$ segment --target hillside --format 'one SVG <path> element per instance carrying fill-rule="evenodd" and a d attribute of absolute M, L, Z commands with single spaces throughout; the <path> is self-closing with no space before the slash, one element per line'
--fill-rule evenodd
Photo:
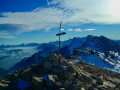
<path fill-rule="evenodd" d="M 71 54 L 72 56 L 73 52 L 73 49 L 77 47 L 81 47 L 85 41 L 85 39 L 83 38 L 75 38 L 77 37 L 73 38 L 70 44 L 66 46 L 65 45 L 62 49 L 61 47 L 61 53 L 66 59 L 68 55 Z"/>
<path fill-rule="evenodd" d="M 47 57 L 47 58 L 38 64 L 34 65 L 33 65 L 30 67 L 19 70 L 11 74 L 6 75 L 5 77 L 1 78 L 0 85 L 0 90 L 14 90 L 19 89 L 24 90 L 22 89 L 29 90 L 104 90 L 114 90 L 112 89 L 119 90 L 120 88 L 120 74 L 116 72 L 111 71 L 104 69 L 88 64 L 81 62 L 76 62 L 72 60 L 67 60 L 63 57 L 61 55 L 57 56 L 58 55 L 54 55 Z"/>
<path fill-rule="evenodd" d="M 104 53 L 94 50 L 87 48 L 79 47 L 81 48 L 76 48 L 75 50 L 77 51 L 73 54 L 75 54 L 73 57 L 75 61 L 82 61 L 93 65 L 98 66 L 102 68 L 103 68 L 115 71 L 120 73 L 120 53 L 118 52 L 111 51 L 105 52 Z"/>
<path fill-rule="evenodd" d="M 2 68 L 0 68 L 0 77 L 2 77 L 8 73 L 8 71 Z"/>
<path fill-rule="evenodd" d="M 30 57 L 28 57 L 23 59 L 19 62 L 17 63 L 8 70 L 11 72 L 13 72 L 19 69 L 28 67 L 32 65 L 33 64 L 37 64 L 45 58 L 40 55 L 39 56 L 39 52 L 34 54 Z"/>

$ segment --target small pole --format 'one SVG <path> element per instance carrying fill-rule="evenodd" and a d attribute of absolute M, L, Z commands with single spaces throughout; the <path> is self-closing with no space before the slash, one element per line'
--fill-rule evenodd
<path fill-rule="evenodd" d="M 59 49 L 58 54 L 60 54 L 61 43 L 60 38 L 61 35 L 59 35 Z M 61 33 L 61 27 L 62 21 L 61 21 L 59 29 L 59 33 Z"/>

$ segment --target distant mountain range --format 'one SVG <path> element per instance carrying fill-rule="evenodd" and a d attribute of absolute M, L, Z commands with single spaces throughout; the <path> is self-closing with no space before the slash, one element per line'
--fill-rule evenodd
<path fill-rule="evenodd" d="M 0 45 L 0 48 L 5 48 L 18 47 L 30 47 L 39 46 L 41 44 L 37 43 L 27 43 L 29 44 L 21 43 L 23 44 L 15 45 Z"/>
<path fill-rule="evenodd" d="M 116 52 L 118 52 L 119 55 L 120 49 L 120 45 L 116 42 L 103 36 L 101 36 L 99 37 L 90 35 L 85 38 L 75 38 L 62 42 L 63 43 L 63 47 L 61 49 L 61 53 L 66 59 L 69 55 L 73 55 L 74 48 L 82 47 L 92 49 L 90 50 L 95 50 L 95 51 L 103 53 L 111 51 Z M 16 70 L 21 68 L 30 66 L 32 64 L 36 64 L 36 62 L 39 63 L 42 59 L 43 61 L 44 57 L 48 56 L 55 53 L 58 53 L 58 42 L 49 42 L 51 43 L 46 43 L 39 45 L 40 46 L 36 48 L 40 50 L 40 51 L 32 56 L 33 57 L 27 58 L 26 58 L 22 60 L 12 67 L 11 68 L 10 70 L 14 71 L 14 69 Z M 94 59 L 97 59 L 93 57 L 91 57 Z M 90 63 L 89 61 L 88 63 Z"/>
<path fill-rule="evenodd" d="M 55 42 L 43 43 L 24 43 L 17 45 L 3 45 L 5 44 L 1 45 L 0 44 L 0 48 L 6 48 L 19 47 L 32 47 L 39 46 L 37 47 L 42 46 L 44 47 L 45 44 L 45 46 L 49 44 L 50 46 L 50 44 L 53 45 L 53 44 L 57 46 L 59 45 L 59 41 L 53 41 Z M 72 41 L 72 39 L 68 39 L 70 40 L 61 41 L 61 47 L 63 47 L 70 44 Z M 39 48 L 38 47 L 38 49 L 39 49 Z"/>

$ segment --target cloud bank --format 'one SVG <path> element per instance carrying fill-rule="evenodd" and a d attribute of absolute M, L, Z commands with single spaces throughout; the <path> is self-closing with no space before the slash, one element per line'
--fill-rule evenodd
<path fill-rule="evenodd" d="M 87 31 L 92 31 L 97 29 L 91 29 L 93 28 L 82 30 L 84 29 L 77 28 L 79 29 L 68 29 L 67 31 L 71 32 L 70 31 L 82 32 Z"/>
<path fill-rule="evenodd" d="M 120 24 L 120 13 L 117 13 L 113 12 L 116 6 L 117 8 L 120 6 L 116 5 L 115 7 L 113 2 L 120 2 L 117 0 L 54 0 L 50 2 L 48 2 L 49 6 L 48 8 L 39 8 L 39 7 L 32 11 L 26 12 L 4 12 L 0 14 L 3 17 L 0 17 L 0 32 L 6 31 L 7 33 L 11 33 L 11 32 L 15 34 L 17 33 L 28 32 L 36 30 L 41 30 L 43 29 L 48 31 L 49 30 L 52 28 L 58 27 L 60 21 L 63 21 L 63 25 L 67 27 L 70 26 L 74 26 L 83 24 L 87 23 L 104 24 Z M 72 31 L 72 29 L 69 29 L 69 31 Z M 78 31 L 82 31 L 80 30 L 75 30 Z M 87 30 L 85 31 L 89 31 L 91 30 Z M 5 28 L 8 27 L 10 28 Z M 117 10 L 115 11 L 117 12 Z"/>

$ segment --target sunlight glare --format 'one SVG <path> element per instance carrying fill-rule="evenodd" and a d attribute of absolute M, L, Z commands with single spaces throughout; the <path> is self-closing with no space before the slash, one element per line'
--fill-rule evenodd
<path fill-rule="evenodd" d="M 111 0 L 110 5 L 110 9 L 112 14 L 116 16 L 120 16 L 120 0 Z"/>

